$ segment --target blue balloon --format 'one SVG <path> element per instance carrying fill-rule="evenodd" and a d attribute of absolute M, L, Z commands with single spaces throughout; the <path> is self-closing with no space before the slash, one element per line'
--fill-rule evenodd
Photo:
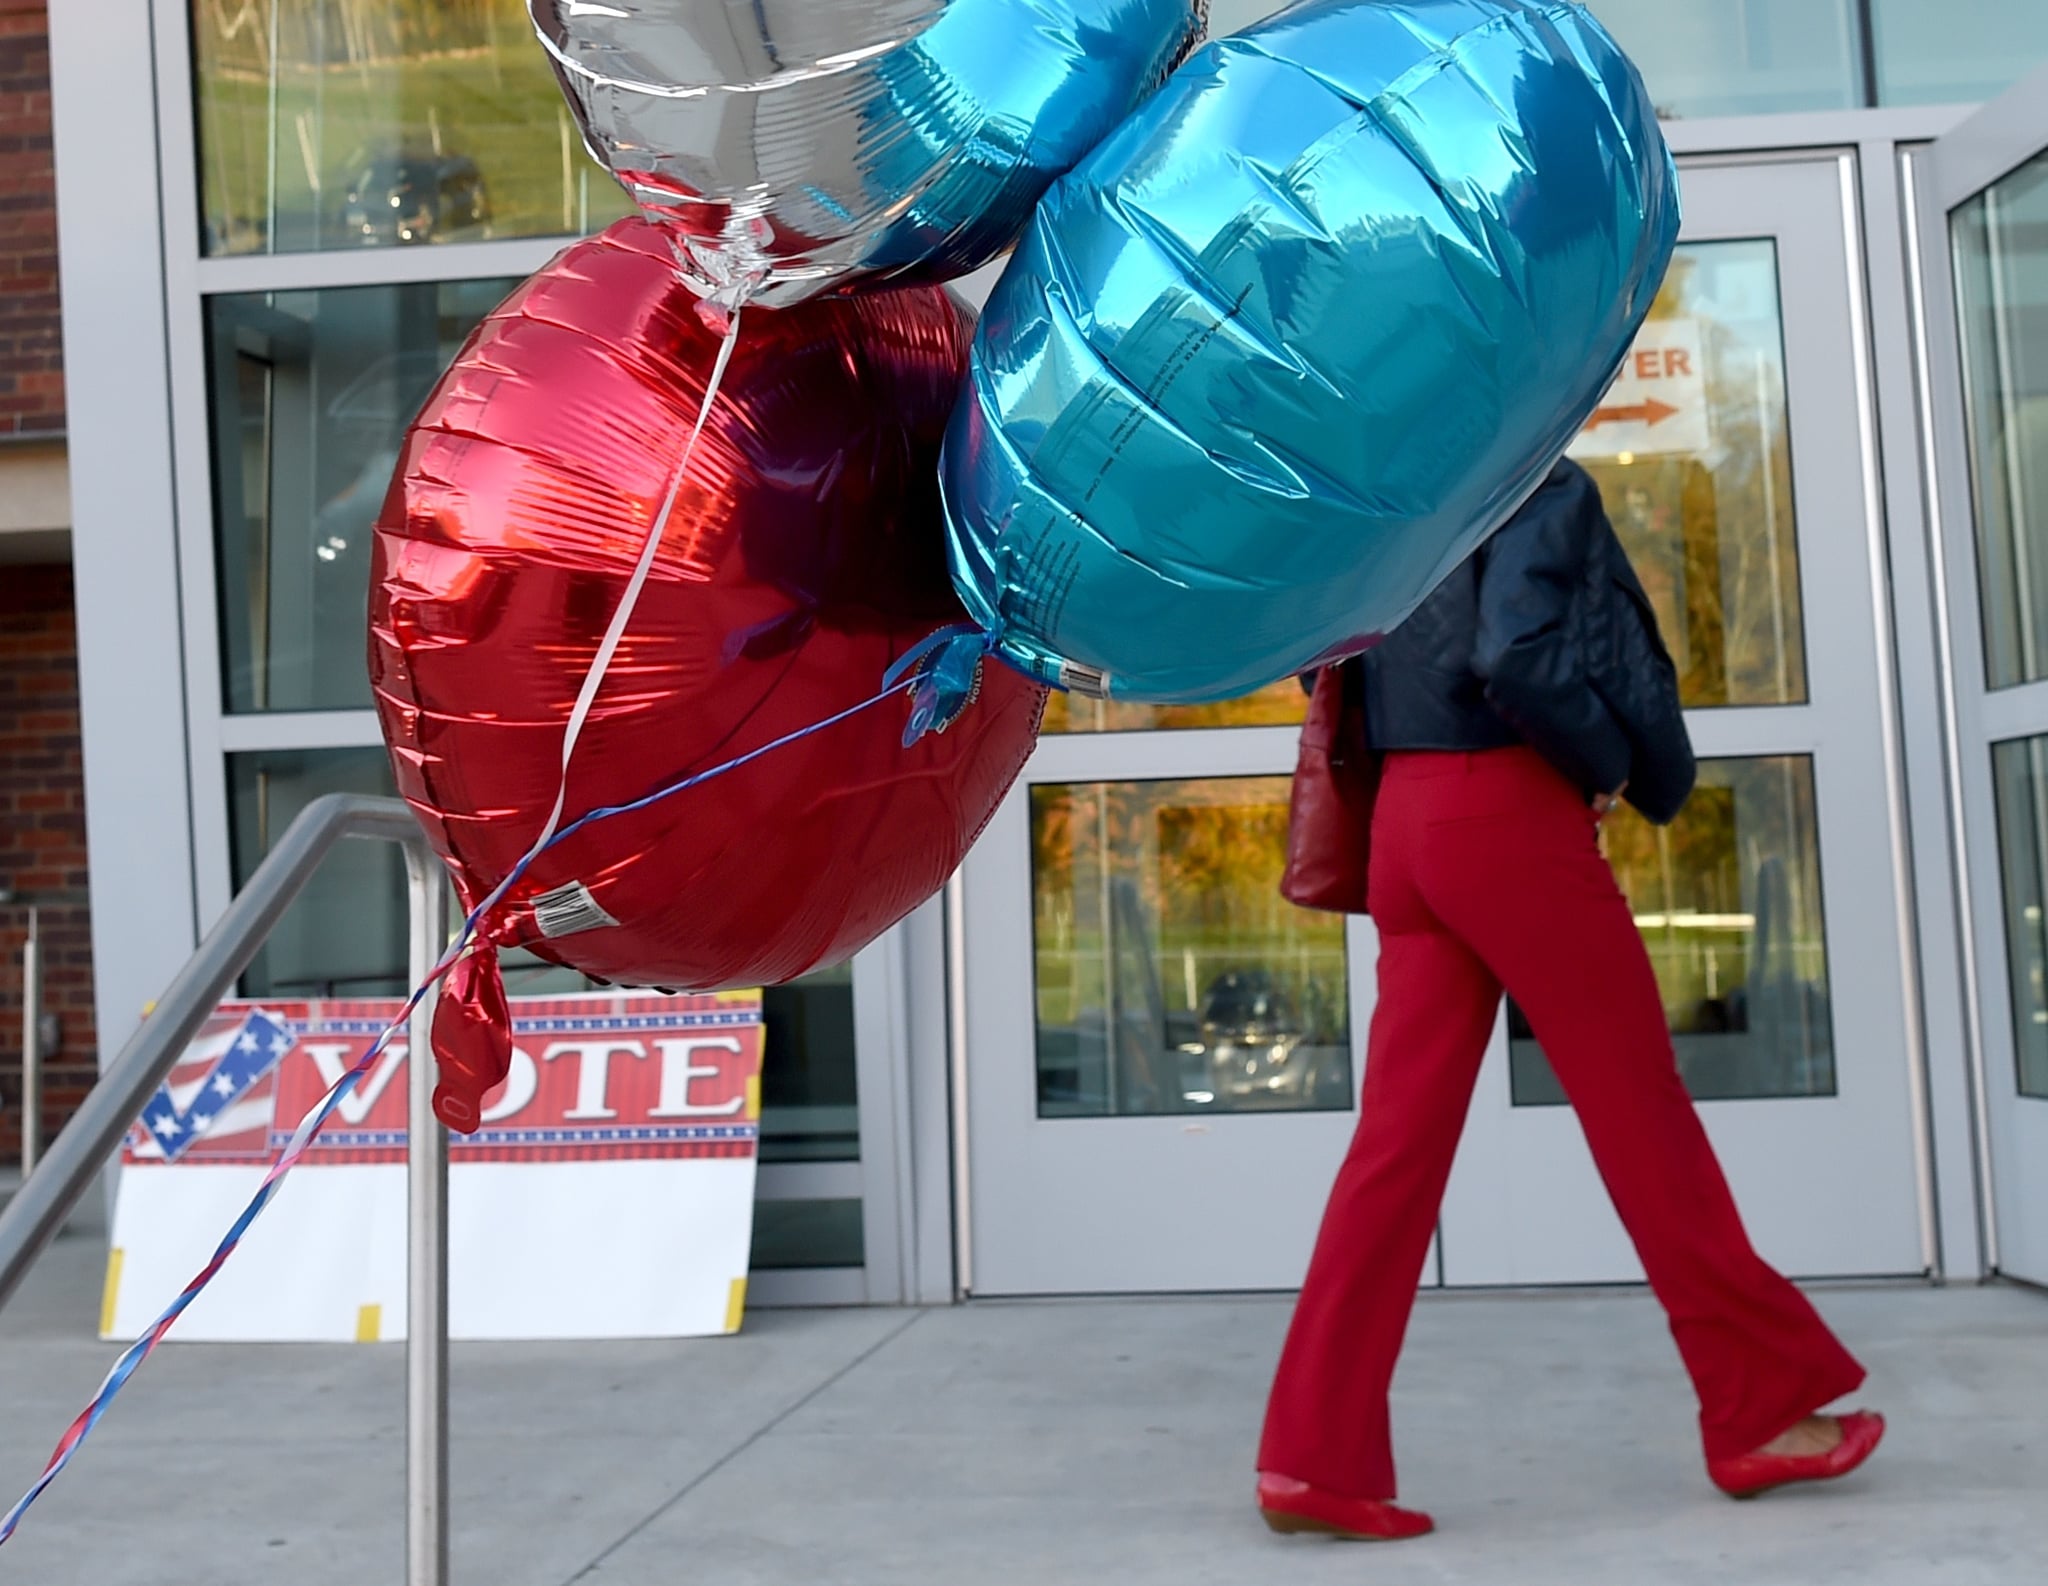
<path fill-rule="evenodd" d="M 1540 483 L 1611 381 L 1663 278 L 1679 229 L 1676 173 L 1637 71 L 1582 7 L 1553 0 L 1314 0 L 1198 51 L 1164 88 L 1048 192 L 985 309 L 941 469 L 955 583 L 990 648 L 1026 673 L 1078 692 L 1168 703 L 1227 699 L 1363 647 L 1405 615 Z"/>
<path fill-rule="evenodd" d="M 881 56 L 873 66 L 877 95 L 864 109 L 857 139 L 869 203 L 893 216 L 874 230 L 863 265 L 880 287 L 948 279 L 977 270 L 1012 244 L 1052 179 L 1079 161 L 1161 82 L 1200 36 L 1198 0 L 953 0 L 913 45 Z"/>

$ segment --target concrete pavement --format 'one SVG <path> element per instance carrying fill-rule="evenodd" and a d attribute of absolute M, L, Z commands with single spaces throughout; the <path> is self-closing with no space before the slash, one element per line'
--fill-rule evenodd
<path fill-rule="evenodd" d="M 1873 1368 L 1867 1399 L 1892 1417 L 1889 1443 L 1867 1471 L 1838 1486 L 1735 1505 L 1707 1487 L 1691 1439 L 1691 1403 L 1656 1307 L 1636 1294 L 1425 1297 L 1396 1394 L 1405 1497 L 1438 1515 L 1437 1536 L 1386 1548 L 1269 1537 L 1249 1504 L 1252 1442 L 1287 1308 L 1275 1297 L 988 1305 L 929 1310 L 758 1313 L 738 1339 L 666 1343 L 457 1346 L 453 1372 L 453 1579 L 460 1586 L 1024 1586 L 1078 1581 L 1150 1586 L 1280 1582 L 1519 1586 L 2033 1586 L 2048 1579 L 2048 1299 L 2025 1290 L 1899 1288 L 1826 1291 L 1822 1307 Z M 0 1581 L 49 1586 L 398 1586 L 402 1576 L 402 1349 L 398 1346 L 165 1346 L 0 1557 Z M 114 1350 L 93 1340 L 101 1245 L 89 1234 L 62 1239 L 0 1321 L 0 1483 L 11 1501 L 104 1372 Z"/>

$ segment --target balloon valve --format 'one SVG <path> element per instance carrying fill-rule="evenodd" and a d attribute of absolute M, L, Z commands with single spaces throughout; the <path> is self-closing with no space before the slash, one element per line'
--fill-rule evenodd
<path fill-rule="evenodd" d="M 473 1134 L 479 1126 L 480 1114 L 475 1104 L 467 1097 L 454 1091 L 444 1082 L 436 1086 L 432 1099 L 433 1111 L 443 1124 L 463 1134 Z"/>
<path fill-rule="evenodd" d="M 1058 686 L 1065 691 L 1090 699 L 1106 700 L 1110 697 L 1109 676 L 1104 670 L 1066 659 L 1059 663 Z"/>
<path fill-rule="evenodd" d="M 943 733 L 980 698 L 983 663 L 992 643 L 988 635 L 980 632 L 966 632 L 951 636 L 937 646 L 919 667 L 911 693 L 912 709 L 903 734 L 903 745 L 908 748 L 927 733 Z"/>

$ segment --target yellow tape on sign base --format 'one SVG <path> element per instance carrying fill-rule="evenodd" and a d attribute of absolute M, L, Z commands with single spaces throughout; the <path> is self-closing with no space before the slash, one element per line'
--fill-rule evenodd
<path fill-rule="evenodd" d="M 113 1334 L 125 1254 L 121 1247 L 112 1247 L 109 1251 L 104 1281 L 100 1321 L 100 1334 L 104 1338 Z"/>

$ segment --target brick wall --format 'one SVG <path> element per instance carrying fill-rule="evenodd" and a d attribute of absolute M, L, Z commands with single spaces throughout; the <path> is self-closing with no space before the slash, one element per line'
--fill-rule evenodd
<path fill-rule="evenodd" d="M 59 313 L 57 249 L 45 0 L 0 0 L 0 442 L 11 436 L 62 433 L 65 417 Z"/>
<path fill-rule="evenodd" d="M 71 572 L 68 566 L 0 566 L 0 886 L 40 900 L 44 1008 L 61 1018 L 61 1050 L 43 1064 L 43 1138 L 46 1143 L 97 1076 L 85 827 Z M 23 909 L 0 904 L 0 1129 L 0 1169 L 18 1162 Z"/>

